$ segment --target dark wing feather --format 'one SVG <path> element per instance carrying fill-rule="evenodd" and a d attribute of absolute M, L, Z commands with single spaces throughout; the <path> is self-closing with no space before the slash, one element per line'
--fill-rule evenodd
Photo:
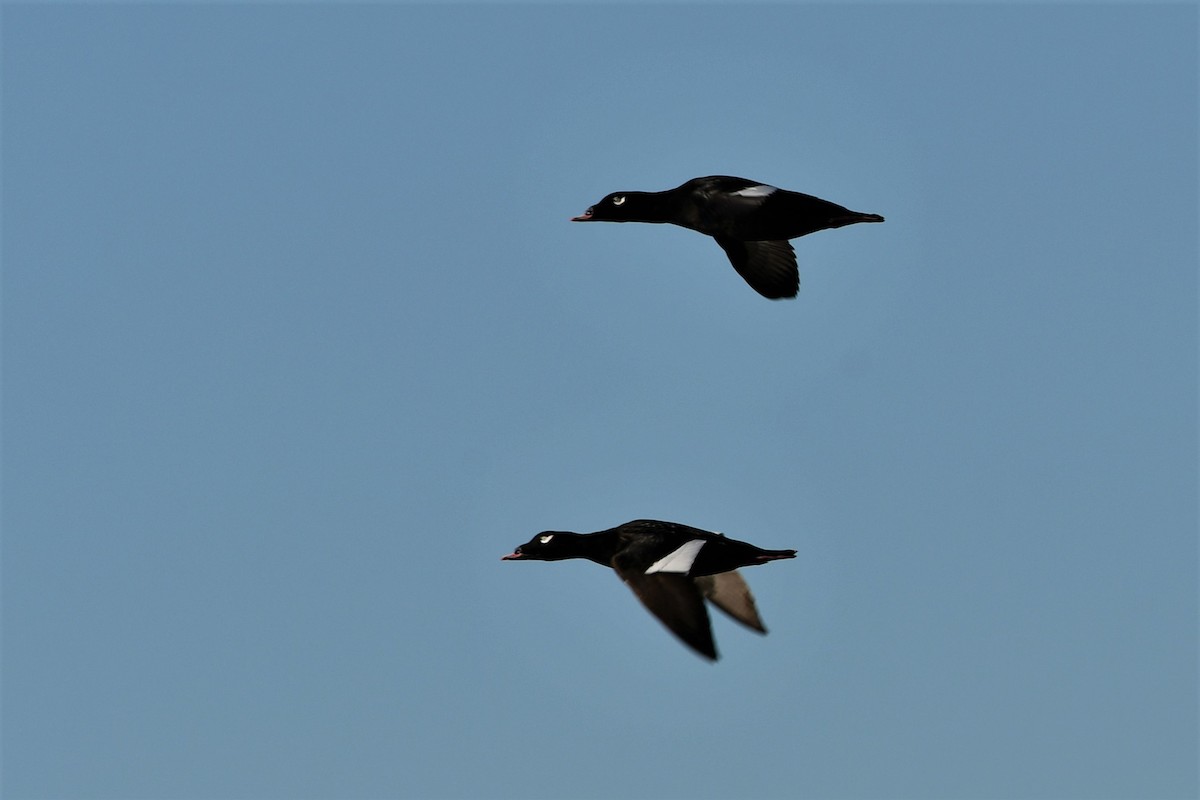
<path fill-rule="evenodd" d="M 712 635 L 709 617 L 699 590 L 692 579 L 680 574 L 658 573 L 647 575 L 637 569 L 625 571 L 616 565 L 614 558 L 614 568 L 620 576 L 630 587 L 645 607 L 682 641 L 708 659 L 716 660 L 718 656 Z"/>
<path fill-rule="evenodd" d="M 782 299 L 796 297 L 799 287 L 799 274 L 794 250 L 788 241 L 743 241 L 717 236 L 716 240 L 728 256 L 734 268 L 755 291 L 770 299 Z"/>

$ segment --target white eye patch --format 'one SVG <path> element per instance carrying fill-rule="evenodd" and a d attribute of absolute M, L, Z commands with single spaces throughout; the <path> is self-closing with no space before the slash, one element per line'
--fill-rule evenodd
<path fill-rule="evenodd" d="M 681 546 L 653 564 L 644 573 L 649 574 L 658 572 L 686 574 L 691 568 L 698 554 L 706 542 L 702 539 L 694 539 Z"/>
<path fill-rule="evenodd" d="M 546 544 L 550 542 L 553 537 L 552 533 L 545 535 L 539 536 L 539 540 L 542 544 Z"/>
<path fill-rule="evenodd" d="M 777 187 L 766 185 L 755 185 L 733 192 L 732 195 L 751 198 L 758 198 L 765 197 L 777 191 Z"/>
<path fill-rule="evenodd" d="M 626 200 L 625 196 L 618 196 L 614 197 L 612 201 L 613 205 L 618 206 L 622 205 Z"/>

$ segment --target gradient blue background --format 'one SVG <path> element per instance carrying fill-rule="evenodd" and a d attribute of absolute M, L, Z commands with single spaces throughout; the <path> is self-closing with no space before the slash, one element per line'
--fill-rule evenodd
<path fill-rule="evenodd" d="M 1197 8 L 1180 5 L 243 5 L 6 5 L 3 9 L 3 797 L 13 798 L 1193 798 L 1197 787 Z M 638 517 L 669 518 L 800 554 L 746 573 L 772 634 L 764 639 L 715 618 L 721 661 L 709 666 L 665 633 L 612 574 L 589 563 L 503 564 L 498 558 L 542 528 L 596 530 Z M 888 218 L 796 241 L 803 282 L 798 300 L 771 304 L 743 285 L 713 241 L 680 228 L 567 223 L 610 190 L 663 189 L 711 173 L 741 174 Z"/>

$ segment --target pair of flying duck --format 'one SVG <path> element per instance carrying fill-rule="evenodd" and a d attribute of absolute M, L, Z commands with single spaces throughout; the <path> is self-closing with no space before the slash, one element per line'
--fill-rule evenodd
<path fill-rule="evenodd" d="M 766 633 L 753 597 L 738 568 L 795 557 L 796 550 L 768 550 L 714 533 L 671 522 L 638 520 L 591 534 L 546 530 L 518 548 L 503 560 L 558 560 L 584 558 L 613 569 L 652 614 L 683 642 L 708 659 L 718 658 L 705 600 L 748 628 Z M 714 176 L 694 179 L 664 192 L 619 192 L 610 194 L 571 221 L 647 222 L 675 224 L 714 237 L 742 278 L 758 293 L 770 299 L 792 298 L 798 293 L 799 275 L 794 249 L 788 240 L 821 230 L 865 222 L 883 222 L 882 216 L 857 212 L 819 198 L 736 177 Z"/>

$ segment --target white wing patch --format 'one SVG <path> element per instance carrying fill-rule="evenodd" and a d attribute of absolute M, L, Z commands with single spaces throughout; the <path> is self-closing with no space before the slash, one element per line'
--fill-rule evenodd
<path fill-rule="evenodd" d="M 777 187 L 766 185 L 754 185 L 731 193 L 734 195 L 751 198 L 760 198 L 765 197 L 777 191 Z"/>
<path fill-rule="evenodd" d="M 658 572 L 687 574 L 706 541 L 702 539 L 694 539 L 681 546 L 653 564 L 644 573 L 649 574 Z"/>
<path fill-rule="evenodd" d="M 548 544 L 554 536 L 551 534 L 546 534 L 548 535 L 543 535 L 539 537 L 539 541 L 543 544 Z"/>

